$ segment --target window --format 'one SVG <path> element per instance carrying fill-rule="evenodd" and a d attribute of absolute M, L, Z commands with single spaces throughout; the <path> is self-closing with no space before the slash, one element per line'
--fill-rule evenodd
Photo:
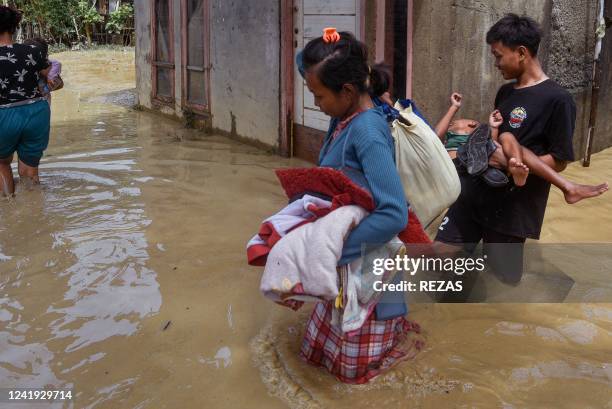
<path fill-rule="evenodd" d="M 154 98 L 163 102 L 172 102 L 174 98 L 174 58 L 173 41 L 171 0 L 154 0 L 153 21 L 153 38 L 154 56 L 152 64 L 153 66 L 153 92 Z"/>
<path fill-rule="evenodd" d="M 183 24 L 183 94 L 183 104 L 198 110 L 207 110 L 209 106 L 209 95 L 208 97 L 209 83 L 208 44 L 209 35 L 208 30 L 208 0 L 183 0 L 182 6 Z"/>

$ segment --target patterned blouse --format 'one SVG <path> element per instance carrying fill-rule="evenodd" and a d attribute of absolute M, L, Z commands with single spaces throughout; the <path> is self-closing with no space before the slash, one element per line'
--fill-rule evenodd
<path fill-rule="evenodd" d="M 42 97 L 38 87 L 39 72 L 47 67 L 48 63 L 39 47 L 32 45 L 13 44 L 8 46 L 0 46 L 0 106 L 31 99 Z"/>

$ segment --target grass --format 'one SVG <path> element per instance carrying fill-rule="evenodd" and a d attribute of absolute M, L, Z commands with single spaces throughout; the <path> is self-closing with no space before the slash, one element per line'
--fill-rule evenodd
<path fill-rule="evenodd" d="M 131 52 L 135 51 L 133 46 L 112 45 L 114 44 L 106 45 L 101 45 L 93 44 L 90 46 L 82 43 L 75 45 L 77 46 L 70 47 L 60 43 L 61 44 L 53 44 L 49 46 L 49 54 L 52 54 L 64 52 L 78 52 L 101 51 L 114 51 Z"/>

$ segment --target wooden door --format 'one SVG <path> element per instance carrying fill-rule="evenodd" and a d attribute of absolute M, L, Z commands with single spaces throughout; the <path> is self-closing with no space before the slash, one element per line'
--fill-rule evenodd
<path fill-rule="evenodd" d="M 336 27 L 338 31 L 349 31 L 356 34 L 357 38 L 360 38 L 360 0 L 296 0 L 296 10 L 295 14 L 296 20 L 294 24 L 296 35 L 297 50 L 301 50 L 312 39 L 322 35 L 323 27 Z M 295 123 L 318 130 L 327 131 L 329 123 L 329 117 L 321 112 L 314 104 L 314 96 L 308 90 L 296 67 L 295 76 L 295 89 L 294 93 L 295 99 Z"/>

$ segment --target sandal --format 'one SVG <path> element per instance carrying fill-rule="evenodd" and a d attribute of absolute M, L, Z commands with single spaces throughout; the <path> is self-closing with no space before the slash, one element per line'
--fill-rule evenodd
<path fill-rule="evenodd" d="M 491 136 L 490 129 L 488 124 L 480 124 L 470 135 L 466 144 L 467 162 L 467 170 L 470 175 L 478 175 L 484 172 L 488 167 L 489 150 L 488 147 Z"/>

